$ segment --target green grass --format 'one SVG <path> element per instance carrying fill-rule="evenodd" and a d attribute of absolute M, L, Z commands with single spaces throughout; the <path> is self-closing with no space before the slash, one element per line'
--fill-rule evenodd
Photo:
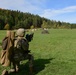
<path fill-rule="evenodd" d="M 41 30 L 36 31 L 34 32 L 34 36 L 33 40 L 28 44 L 30 44 L 30 48 L 31 52 L 34 56 L 34 64 L 35 72 L 34 70 L 35 75 L 76 75 L 76 30 L 74 29 L 70 30 L 72 29 L 50 29 L 49 32 L 51 34 L 41 34 Z M 13 75 L 29 75 L 29 70 L 28 63 L 27 61 L 23 61 L 21 65 L 21 71 L 18 73 Z M 0 43 L 2 39 L 5 35 L 5 31 L 0 31 L 0 36 L 1 34 L 0 41 Z M 4 68 L 0 65 L 0 74 Z"/>

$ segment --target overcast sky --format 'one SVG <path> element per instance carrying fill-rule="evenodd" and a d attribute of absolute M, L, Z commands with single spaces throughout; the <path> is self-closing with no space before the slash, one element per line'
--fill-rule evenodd
<path fill-rule="evenodd" d="M 47 18 L 51 20 L 62 21 L 72 23 L 76 23 L 76 0 L 0 0 L 0 8 L 14 10 L 18 10 L 25 13 L 26 12 L 28 12 L 32 14 L 36 14 L 42 17 L 43 17 Z"/>

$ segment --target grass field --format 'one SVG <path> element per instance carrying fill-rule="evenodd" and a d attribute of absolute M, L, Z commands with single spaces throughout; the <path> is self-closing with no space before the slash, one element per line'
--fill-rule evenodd
<path fill-rule="evenodd" d="M 53 29 L 49 30 L 49 32 L 51 34 L 41 34 L 41 30 L 35 31 L 34 33 L 34 37 L 32 41 L 30 43 L 30 48 L 31 52 L 34 56 L 34 69 L 35 67 L 34 75 L 76 75 L 76 30 L 74 29 Z M 13 75 L 29 75 L 29 71 L 28 62 L 26 59 L 26 61 L 22 61 L 21 66 L 21 71 L 18 73 Z M 0 43 L 2 39 L 5 35 L 5 31 L 0 31 Z M 1 73 L 4 68 L 4 66 L 3 68 L 0 64 L 0 75 Z"/>

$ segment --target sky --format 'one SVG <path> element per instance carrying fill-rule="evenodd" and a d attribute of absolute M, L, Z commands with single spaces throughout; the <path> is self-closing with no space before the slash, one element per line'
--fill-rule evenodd
<path fill-rule="evenodd" d="M 35 15 L 39 15 L 40 17 L 44 17 L 51 20 L 54 20 L 63 22 L 76 23 L 76 0 L 0 0 L 0 8 L 12 10 L 18 10 L 25 13 L 28 12 Z"/>

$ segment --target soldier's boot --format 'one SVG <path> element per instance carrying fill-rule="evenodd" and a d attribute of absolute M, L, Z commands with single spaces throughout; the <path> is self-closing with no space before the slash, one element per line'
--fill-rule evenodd
<path fill-rule="evenodd" d="M 16 72 L 15 69 L 10 69 L 9 71 L 9 75 L 11 73 L 15 73 Z"/>
<path fill-rule="evenodd" d="M 16 72 L 18 72 L 19 71 L 19 67 L 17 65 L 16 67 Z"/>
<path fill-rule="evenodd" d="M 19 71 L 19 68 L 16 64 L 16 67 L 9 70 L 9 73 L 14 73 Z"/>
<path fill-rule="evenodd" d="M 7 70 L 3 70 L 2 74 L 0 75 L 8 75 L 8 71 Z"/>

